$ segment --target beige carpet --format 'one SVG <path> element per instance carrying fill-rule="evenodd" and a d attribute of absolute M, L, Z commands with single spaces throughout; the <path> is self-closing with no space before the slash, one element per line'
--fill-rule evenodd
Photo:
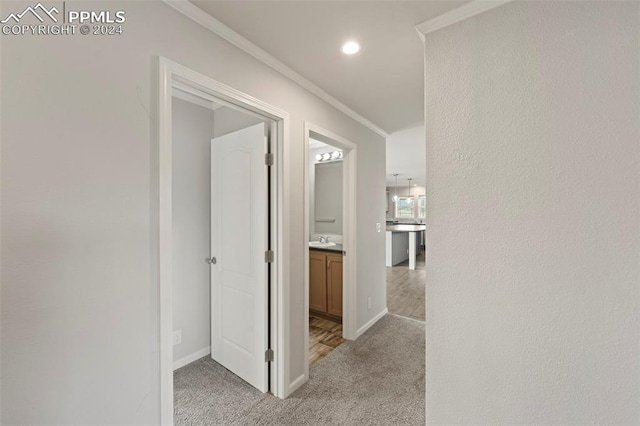
<path fill-rule="evenodd" d="M 176 371 L 174 375 L 176 425 L 425 425 L 425 390 L 424 386 L 425 346 L 424 323 L 388 314 L 355 342 L 347 341 L 310 369 L 310 380 L 286 400 L 281 400 L 270 395 L 263 395 L 207 357 L 201 359 Z"/>

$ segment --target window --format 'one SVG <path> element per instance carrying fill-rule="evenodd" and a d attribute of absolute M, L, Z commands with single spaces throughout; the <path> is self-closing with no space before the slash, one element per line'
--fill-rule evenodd
<path fill-rule="evenodd" d="M 426 218 L 426 196 L 424 195 L 420 195 L 418 199 L 418 217 L 421 218 Z"/>
<path fill-rule="evenodd" d="M 413 199 L 415 197 L 399 197 L 396 203 L 395 208 L 395 218 L 414 218 L 414 214 Z"/>

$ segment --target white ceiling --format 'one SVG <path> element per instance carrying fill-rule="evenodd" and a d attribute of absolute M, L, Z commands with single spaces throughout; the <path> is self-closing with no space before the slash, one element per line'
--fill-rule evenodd
<path fill-rule="evenodd" d="M 410 127 L 423 121 L 423 59 L 422 44 L 415 29 L 415 25 L 438 16 L 467 2 L 462 1 L 213 1 L 193 0 L 194 4 L 257 45 L 342 102 L 389 133 Z M 344 55 L 340 50 L 342 44 L 349 39 L 357 40 L 362 46 L 361 52 L 351 56 Z"/>

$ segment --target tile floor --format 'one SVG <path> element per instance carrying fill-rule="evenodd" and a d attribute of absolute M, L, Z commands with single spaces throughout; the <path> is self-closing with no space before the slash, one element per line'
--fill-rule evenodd
<path fill-rule="evenodd" d="M 320 318 L 310 314 L 309 319 L 309 365 L 312 366 L 325 357 L 334 349 L 345 341 L 342 337 L 342 324 Z"/>
<path fill-rule="evenodd" d="M 426 279 L 425 256 L 424 252 L 417 256 L 416 263 L 416 269 L 411 271 L 408 267 L 408 261 L 404 262 L 392 267 L 387 267 L 387 306 L 390 313 L 423 321 L 425 321 L 425 285 Z"/>

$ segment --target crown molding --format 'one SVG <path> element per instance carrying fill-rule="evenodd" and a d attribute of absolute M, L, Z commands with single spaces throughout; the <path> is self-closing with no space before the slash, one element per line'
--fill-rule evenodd
<path fill-rule="evenodd" d="M 424 40 L 423 35 L 436 31 L 461 21 L 511 2 L 512 0 L 475 0 L 460 7 L 452 10 L 439 16 L 416 25 L 416 29 L 422 36 L 420 37 Z"/>
<path fill-rule="evenodd" d="M 354 120 L 387 139 L 389 133 L 347 106 L 279 60 L 249 40 L 239 34 L 206 12 L 187 0 L 161 0 L 166 4 L 187 17 L 206 28 L 280 73 L 304 88 Z"/>

